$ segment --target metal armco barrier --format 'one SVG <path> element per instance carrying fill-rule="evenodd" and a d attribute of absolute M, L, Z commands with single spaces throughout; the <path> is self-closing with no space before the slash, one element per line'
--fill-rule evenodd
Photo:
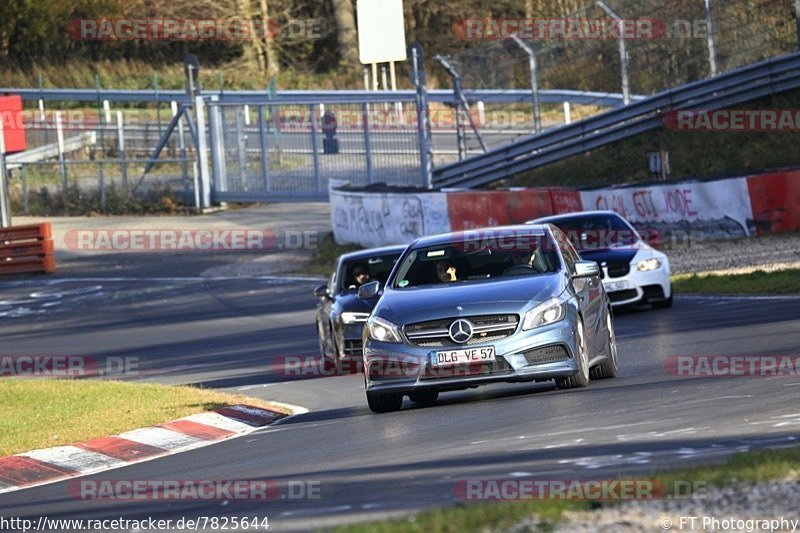
<path fill-rule="evenodd" d="M 466 159 L 459 162 L 438 167 L 433 170 L 433 185 L 437 187 L 453 187 L 476 188 L 576 155 L 664 126 L 664 118 L 669 111 L 687 109 L 715 109 L 733 106 L 766 96 L 800 87 L 800 52 L 779 56 L 737 69 L 719 76 L 671 89 L 607 112 L 535 135 L 520 138 L 512 143 Z"/>
<path fill-rule="evenodd" d="M 32 273 L 53 273 L 55 269 L 54 249 L 51 226 L 48 222 L 43 224 L 26 225 L 0 229 L 0 276 L 5 275 Z"/>

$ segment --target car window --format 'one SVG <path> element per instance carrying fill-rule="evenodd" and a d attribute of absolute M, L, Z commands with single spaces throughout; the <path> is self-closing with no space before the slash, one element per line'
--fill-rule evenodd
<path fill-rule="evenodd" d="M 399 267 L 392 286 L 401 289 L 408 287 L 464 282 L 489 282 L 516 276 L 529 276 L 557 272 L 561 266 L 555 246 L 548 234 L 515 235 L 512 240 L 496 240 L 477 238 L 470 238 L 441 245 L 421 247 L 410 252 Z"/>
<path fill-rule="evenodd" d="M 556 226 L 551 226 L 556 241 L 561 249 L 562 255 L 567 266 L 571 272 L 574 272 L 575 266 L 575 262 L 581 259 L 580 256 L 564 233 Z"/>
<path fill-rule="evenodd" d="M 400 253 L 391 253 L 354 259 L 343 263 L 341 270 L 342 275 L 339 281 L 339 292 L 353 291 L 357 289 L 359 285 L 369 281 L 379 281 L 383 285 L 386 281 L 394 265 L 400 256 Z M 367 278 L 362 278 L 363 282 L 359 282 L 357 274 L 365 272 L 368 274 Z"/>
<path fill-rule="evenodd" d="M 337 292 L 336 287 L 337 272 L 335 269 L 333 273 L 332 273 L 327 285 L 331 293 L 334 294 Z"/>
<path fill-rule="evenodd" d="M 589 250 L 632 245 L 638 240 L 638 235 L 626 221 L 616 214 L 603 214 L 581 215 L 572 217 L 560 218 L 552 223 L 562 230 L 573 246 L 579 250 Z"/>
<path fill-rule="evenodd" d="M 558 244 L 558 246 L 561 250 L 561 254 L 570 272 L 575 272 L 575 262 L 580 260 L 578 253 L 561 230 L 557 227 L 551 225 L 553 236 Z"/>

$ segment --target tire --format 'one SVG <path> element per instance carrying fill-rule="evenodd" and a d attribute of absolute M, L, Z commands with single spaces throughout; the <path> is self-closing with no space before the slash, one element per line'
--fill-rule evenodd
<path fill-rule="evenodd" d="M 370 410 L 375 413 L 386 413 L 400 410 L 403 402 L 403 395 L 395 393 L 379 393 L 366 391 L 367 400 Z"/>
<path fill-rule="evenodd" d="M 607 346 L 608 358 L 604 361 L 591 369 L 590 374 L 591 379 L 607 379 L 617 377 L 618 369 L 617 347 L 611 311 L 608 309 L 606 323 L 608 332 L 607 341 Z"/>
<path fill-rule="evenodd" d="M 428 390 L 426 391 L 422 391 L 414 392 L 409 394 L 409 398 L 412 402 L 420 404 L 429 404 L 433 403 L 437 401 L 439 395 L 439 391 L 433 390 Z"/>
<path fill-rule="evenodd" d="M 576 328 L 578 337 L 578 352 L 576 355 L 576 361 L 579 371 L 575 374 L 566 378 L 560 378 L 556 379 L 556 384 L 559 389 L 566 389 L 586 387 L 589 382 L 588 353 L 586 345 L 585 332 L 583 322 L 579 317 Z"/>

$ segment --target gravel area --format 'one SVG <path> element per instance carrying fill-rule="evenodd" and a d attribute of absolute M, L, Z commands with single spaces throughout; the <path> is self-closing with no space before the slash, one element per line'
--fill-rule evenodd
<path fill-rule="evenodd" d="M 672 273 L 677 274 L 706 273 L 745 273 L 760 269 L 768 271 L 789 268 L 800 268 L 800 233 L 785 233 L 780 234 L 740 239 L 692 242 L 688 245 L 664 250 L 669 257 Z"/>
<path fill-rule="evenodd" d="M 690 499 L 627 502 L 618 506 L 602 507 L 594 511 L 566 512 L 562 521 L 557 524 L 554 532 L 648 532 L 673 530 L 680 531 L 717 531 L 736 532 L 771 531 L 752 520 L 785 520 L 784 524 L 773 531 L 792 531 L 793 525 L 800 531 L 799 521 L 800 513 L 797 506 L 800 499 L 800 472 L 792 472 L 782 479 L 751 484 L 738 484 L 723 489 L 710 488 Z M 519 533 L 546 529 L 547 525 L 539 523 L 534 517 L 520 522 L 507 529 L 507 533 Z M 697 517 L 693 529 L 687 517 Z M 704 527 L 704 520 L 715 519 L 719 522 L 706 522 Z M 685 520 L 681 528 L 681 516 Z"/>
<path fill-rule="evenodd" d="M 98 257 L 98 253 L 70 250 L 65 243 L 65 236 L 73 230 L 166 229 L 196 230 L 201 229 L 250 229 L 299 231 L 330 232 L 330 206 L 326 203 L 279 203 L 240 209 L 229 210 L 201 216 L 103 217 L 14 217 L 14 224 L 25 224 L 47 221 L 51 222 L 56 250 L 56 260 L 60 267 L 69 267 L 71 262 L 78 259 L 87 260 Z M 666 249 L 674 274 L 708 273 L 746 273 L 757 269 L 770 270 L 800 267 L 800 233 L 786 233 L 759 237 L 711 241 L 696 241 Z M 250 253 L 240 257 L 229 256 L 228 264 L 215 265 L 210 269 L 200 268 L 200 275 L 209 276 L 227 275 L 240 276 L 269 275 L 301 271 L 313 256 L 313 250 L 285 250 L 281 253 L 270 253 L 255 257 Z M 124 250 L 113 253 L 119 261 L 131 261 Z M 82 262 L 75 265 L 78 271 L 87 267 Z M 164 253 L 161 258 L 170 262 L 170 256 Z M 178 262 L 186 260 L 177 255 Z"/>

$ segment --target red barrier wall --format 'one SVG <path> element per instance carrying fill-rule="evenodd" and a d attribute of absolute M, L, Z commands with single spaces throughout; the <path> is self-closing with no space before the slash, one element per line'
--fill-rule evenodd
<path fill-rule="evenodd" d="M 11 154 L 26 150 L 26 144 L 25 131 L 22 118 L 22 101 L 20 95 L 12 95 L 10 96 L 0 96 L 0 118 L 2 121 L 6 153 Z"/>
<path fill-rule="evenodd" d="M 584 210 L 581 198 L 580 192 L 574 189 L 562 188 L 551 188 L 550 193 L 553 210 L 553 214 L 563 214 L 582 211 Z"/>
<path fill-rule="evenodd" d="M 523 223 L 534 218 L 553 214 L 553 204 L 550 189 L 528 189 L 517 191 L 479 191 L 451 192 L 447 193 L 447 206 L 452 231 L 511 224 Z"/>
<path fill-rule="evenodd" d="M 753 216 L 753 220 L 759 234 L 771 233 L 800 230 L 800 170 L 796 170 L 751 176 L 747 180 Z"/>

